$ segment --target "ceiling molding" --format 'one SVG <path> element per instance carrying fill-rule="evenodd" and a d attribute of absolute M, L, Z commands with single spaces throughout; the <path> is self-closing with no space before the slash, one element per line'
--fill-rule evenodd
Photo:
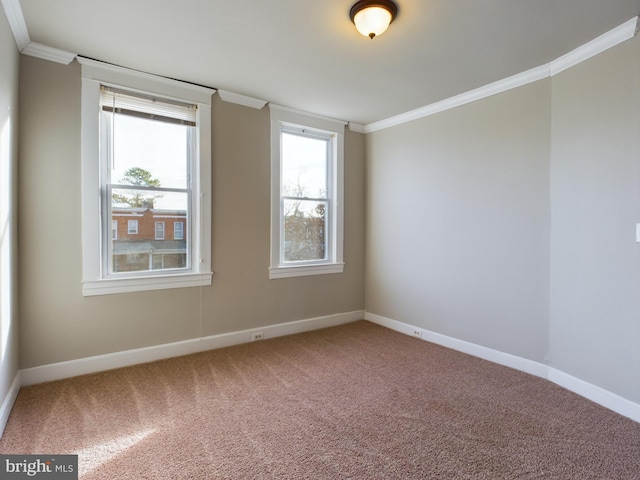
<path fill-rule="evenodd" d="M 639 16 L 630 20 L 595 39 L 575 49 L 563 56 L 549 63 L 498 81 L 471 91 L 422 107 L 363 126 L 365 133 L 370 133 L 428 116 L 469 103 L 546 78 L 551 77 L 571 67 L 623 42 L 635 36 L 640 28 Z"/>
<path fill-rule="evenodd" d="M 116 65 L 87 58 L 79 55 L 76 60 L 81 64 L 83 71 L 83 77 L 95 80 L 114 84 L 118 85 L 123 83 L 122 74 L 126 75 L 128 79 L 137 78 L 143 81 L 152 81 L 158 85 L 163 85 L 173 90 L 177 88 L 182 89 L 189 92 L 185 98 L 192 98 L 196 91 L 198 97 L 197 101 L 204 104 L 210 104 L 212 95 L 216 93 L 217 89 L 203 86 L 184 81 L 152 74 Z"/>
<path fill-rule="evenodd" d="M 319 119 L 323 121 L 332 122 L 344 126 L 348 124 L 349 122 L 308 112 L 303 111 L 279 105 L 273 103 L 269 103 L 269 108 L 273 110 L 279 110 L 300 115 L 305 115 L 305 116 Z"/>
<path fill-rule="evenodd" d="M 19 0 L 1 0 L 9 24 L 19 51 L 22 51 L 30 42 L 30 40 L 26 24 Z"/>
<path fill-rule="evenodd" d="M 267 101 L 247 96 L 224 90 L 218 90 L 219 95 L 223 101 L 241 105 L 260 110 L 266 105 Z"/>
<path fill-rule="evenodd" d="M 23 54 L 67 65 L 76 57 L 76 54 L 31 41 L 26 24 L 20 2 L 20 0 L 0 0 L 4 8 L 5 13 L 19 51 Z"/>
<path fill-rule="evenodd" d="M 352 122 L 348 122 L 348 126 L 350 130 L 359 133 L 365 133 L 365 125 Z"/>
<path fill-rule="evenodd" d="M 73 61 L 76 57 L 76 54 L 74 53 L 59 49 L 35 42 L 30 42 L 26 47 L 21 50 L 21 53 L 27 55 L 46 60 L 67 65 Z"/>
<path fill-rule="evenodd" d="M 460 94 L 435 103 L 376 122 L 365 125 L 365 133 L 369 133 L 432 115 L 491 96 L 549 77 L 549 65 L 544 65 L 527 71 L 495 82 L 471 91 Z"/>
<path fill-rule="evenodd" d="M 365 125 L 347 122 L 341 122 L 349 125 L 350 130 L 365 133 L 370 133 L 431 115 L 469 103 L 558 74 L 635 36 L 640 28 L 640 20 L 637 16 L 591 41 L 544 65 L 473 90 L 397 115 Z M 0 0 L 4 10 L 19 51 L 23 54 L 67 65 L 76 58 L 76 54 L 35 42 L 31 42 L 21 6 L 19 0 Z M 227 91 L 218 90 L 222 100 L 261 110 L 267 101 Z M 295 110 L 271 104 L 272 108 Z M 215 93 L 216 89 L 208 89 Z M 316 116 L 320 119 L 328 117 Z M 149 75 L 142 72 L 138 72 L 143 75 Z"/>
<path fill-rule="evenodd" d="M 551 77 L 586 60 L 635 36 L 638 30 L 638 18 L 637 16 L 617 27 L 589 42 L 558 58 L 550 63 L 550 69 Z"/>

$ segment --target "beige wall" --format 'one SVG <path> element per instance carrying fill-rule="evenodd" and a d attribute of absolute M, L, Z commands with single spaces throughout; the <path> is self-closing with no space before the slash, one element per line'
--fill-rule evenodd
<path fill-rule="evenodd" d="M 345 131 L 345 274 L 276 280 L 269 280 L 270 122 L 268 109 L 257 110 L 225 102 L 214 96 L 212 126 L 213 152 L 213 269 L 215 273 L 212 286 L 92 297 L 83 297 L 81 291 L 80 176 L 80 67 L 75 63 L 65 66 L 24 56 L 21 63 L 20 92 L 21 107 L 20 240 L 21 369 L 90 356 L 332 314 L 362 310 L 364 303 L 364 135 Z"/>
<path fill-rule="evenodd" d="M 3 402 L 18 371 L 18 318 L 17 285 L 17 230 L 16 226 L 17 210 L 18 98 L 19 53 L 3 9 L 0 7 L 0 404 Z M 4 425 L 0 425 L 1 434 Z"/>
<path fill-rule="evenodd" d="M 542 81 L 435 115 L 370 134 L 367 138 L 367 216 L 366 311 L 460 339 L 537 361 L 544 361 L 548 333 L 549 137 L 549 81 Z"/>
<path fill-rule="evenodd" d="M 635 38 L 551 78 L 423 119 L 374 133 L 367 137 L 367 216 L 366 311 L 543 363 L 630 400 L 640 403 L 640 244 L 636 242 L 636 225 L 640 220 L 640 37 Z"/>
<path fill-rule="evenodd" d="M 640 222 L 640 36 L 632 39 L 553 78 L 551 176 L 552 221 L 551 242 L 551 306 L 550 357 L 553 365 L 561 370 L 640 403 L 640 243 L 636 242 L 636 224 Z"/>

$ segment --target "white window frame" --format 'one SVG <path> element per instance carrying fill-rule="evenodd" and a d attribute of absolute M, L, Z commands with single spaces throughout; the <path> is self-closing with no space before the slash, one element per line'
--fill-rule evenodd
<path fill-rule="evenodd" d="M 184 222 L 182 221 L 174 221 L 174 226 L 173 230 L 174 240 L 184 240 Z M 176 233 L 179 229 L 180 235 L 180 237 L 176 236 Z M 175 228 L 180 224 L 180 228 Z"/>
<path fill-rule="evenodd" d="M 346 122 L 310 114 L 277 105 L 270 104 L 271 130 L 271 263 L 268 278 L 273 279 L 313 275 L 342 273 L 344 269 L 343 254 L 344 224 L 344 131 Z M 322 261 L 314 260 L 306 262 L 284 262 L 284 250 L 282 245 L 283 231 L 281 173 L 281 136 L 284 129 L 304 130 L 332 136 L 332 153 L 328 170 L 327 186 L 329 201 L 327 245 L 327 258 Z"/>
<path fill-rule="evenodd" d="M 138 229 L 139 223 L 138 225 L 138 220 L 128 220 L 127 225 L 127 234 L 130 235 L 137 235 L 138 233 Z"/>
<path fill-rule="evenodd" d="M 165 222 L 163 221 L 155 221 L 154 230 L 154 234 L 155 240 L 164 240 L 165 238 Z M 161 236 L 158 235 L 159 231 L 159 226 L 161 226 Z"/>
<path fill-rule="evenodd" d="M 112 220 L 112 240 L 117 240 L 118 238 L 118 221 L 116 220 Z"/>
<path fill-rule="evenodd" d="M 82 230 L 83 252 L 83 295 L 87 296 L 186 287 L 210 285 L 212 276 L 211 261 L 211 97 L 217 90 L 130 70 L 79 57 L 82 70 L 81 152 L 82 158 Z M 195 177 L 192 187 L 193 192 L 187 234 L 191 236 L 192 260 L 190 268 L 179 272 L 152 271 L 119 278 L 108 277 L 103 264 L 103 228 L 100 188 L 101 182 L 99 124 L 100 84 L 137 92 L 151 94 L 166 98 L 197 105 L 198 117 L 197 121 L 196 148 L 197 160 L 193 162 L 191 174 Z"/>

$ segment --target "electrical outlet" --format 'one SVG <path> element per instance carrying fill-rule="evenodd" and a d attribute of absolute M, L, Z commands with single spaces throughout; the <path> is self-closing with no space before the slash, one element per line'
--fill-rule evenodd
<path fill-rule="evenodd" d="M 422 338 L 422 331 L 418 329 L 414 329 L 413 331 L 412 329 L 412 335 L 418 338 Z"/>
<path fill-rule="evenodd" d="M 262 340 L 263 338 L 263 332 L 256 332 L 252 334 L 252 341 Z"/>

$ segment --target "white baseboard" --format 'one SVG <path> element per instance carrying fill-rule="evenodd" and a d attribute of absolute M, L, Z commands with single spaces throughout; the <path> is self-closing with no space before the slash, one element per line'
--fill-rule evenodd
<path fill-rule="evenodd" d="M 640 423 L 640 405 L 611 392 L 544 364 L 444 335 L 368 312 L 356 311 L 272 325 L 178 342 L 68 361 L 21 370 L 16 376 L 0 408 L 0 436 L 8 419 L 11 409 L 19 391 L 19 387 L 117 368 L 183 355 L 250 342 L 254 333 L 262 332 L 264 339 L 294 334 L 353 322 L 363 318 L 384 327 L 490 361 L 546 379 L 624 416 Z"/>
<path fill-rule="evenodd" d="M 609 409 L 640 423 L 640 404 L 631 401 L 609 391 L 561 371 L 553 368 L 549 367 L 548 380 Z"/>
<path fill-rule="evenodd" d="M 11 385 L 0 407 L 0 437 L 1 439 L 5 427 L 19 391 L 21 383 L 21 373 L 17 372 Z"/>
<path fill-rule="evenodd" d="M 250 342 L 254 333 L 261 332 L 264 339 L 294 334 L 353 322 L 364 318 L 364 311 L 355 311 L 272 325 L 194 339 L 149 347 L 95 356 L 25 369 L 20 371 L 21 385 L 24 386 L 107 370 L 179 356 Z"/>
<path fill-rule="evenodd" d="M 364 318 L 369 321 L 402 333 L 412 336 L 468 354 L 546 379 L 611 410 L 640 423 L 640 404 L 631 401 L 611 392 L 561 371 L 541 363 L 461 340 L 365 311 Z"/>

